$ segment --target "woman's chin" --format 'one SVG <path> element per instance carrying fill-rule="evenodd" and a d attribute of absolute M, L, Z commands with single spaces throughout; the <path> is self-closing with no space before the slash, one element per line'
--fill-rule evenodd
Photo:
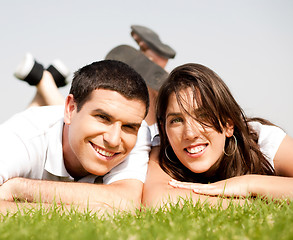
<path fill-rule="evenodd" d="M 193 172 L 197 174 L 203 174 L 208 172 L 210 168 L 211 167 L 199 167 L 195 168 L 192 169 L 188 168 Z"/>
<path fill-rule="evenodd" d="M 214 171 L 212 166 L 203 164 L 198 165 L 200 164 L 196 165 L 198 166 L 192 166 L 186 167 L 193 172 L 197 174 L 212 175 Z"/>

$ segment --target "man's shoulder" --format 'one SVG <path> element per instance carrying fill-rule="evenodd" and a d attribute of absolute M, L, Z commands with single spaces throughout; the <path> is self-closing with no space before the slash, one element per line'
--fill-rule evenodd
<path fill-rule="evenodd" d="M 31 107 L 19 114 L 19 116 L 29 120 L 32 122 L 41 123 L 39 122 L 40 120 L 43 122 L 49 122 L 54 121 L 57 119 L 63 118 L 64 116 L 64 106 L 58 106 L 60 105 L 56 106 L 47 106 L 35 107 Z"/>
<path fill-rule="evenodd" d="M 9 129 L 10 129 L 19 134 L 23 132 L 27 134 L 32 131 L 44 131 L 54 125 L 58 122 L 63 121 L 64 113 L 64 106 L 45 106 L 41 107 L 31 107 L 13 116 L 2 125 Z"/>
<path fill-rule="evenodd" d="M 22 113 L 29 115 L 30 114 L 38 114 L 43 115 L 41 114 L 46 114 L 50 115 L 51 114 L 55 114 L 59 115 L 60 113 L 63 114 L 64 110 L 64 105 L 55 105 L 53 106 L 36 106 L 30 107 L 23 111 Z"/>

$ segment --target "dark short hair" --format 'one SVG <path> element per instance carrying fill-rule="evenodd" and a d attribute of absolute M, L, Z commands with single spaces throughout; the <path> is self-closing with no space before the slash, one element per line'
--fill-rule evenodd
<path fill-rule="evenodd" d="M 79 111 L 82 107 L 84 103 L 88 100 L 93 90 L 98 89 L 103 89 L 115 91 L 119 93 L 126 98 L 132 100 L 138 100 L 143 102 L 146 107 L 145 116 L 147 115 L 149 106 L 149 99 L 148 90 L 145 82 L 141 76 L 132 68 L 126 64 L 119 61 L 113 60 L 104 60 L 102 61 L 94 62 L 81 68 L 75 72 L 72 82 L 70 92 L 74 97 L 75 101 L 77 104 L 77 110 Z"/>

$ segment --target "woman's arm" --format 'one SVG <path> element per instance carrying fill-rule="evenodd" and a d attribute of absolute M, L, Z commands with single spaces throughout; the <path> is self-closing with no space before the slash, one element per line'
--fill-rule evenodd
<path fill-rule="evenodd" d="M 178 188 L 191 189 L 197 193 L 215 196 L 217 195 L 232 196 L 249 196 L 247 195 L 257 196 L 258 195 L 266 197 L 282 199 L 293 199 L 293 138 L 286 136 L 282 142 L 275 156 L 274 160 L 275 170 L 278 176 L 252 175 L 247 175 L 236 177 L 210 184 L 185 183 L 172 180 L 170 183 L 173 187 Z"/>
<path fill-rule="evenodd" d="M 171 179 L 171 177 L 163 171 L 160 167 L 158 163 L 158 159 L 159 147 L 154 147 L 151 152 L 148 170 L 146 181 L 144 185 L 143 195 L 142 200 L 143 205 L 147 207 L 153 207 L 157 208 L 165 205 L 169 203 L 176 203 L 180 200 L 188 199 L 192 198 L 193 203 L 200 201 L 203 203 L 206 202 L 212 205 L 219 204 L 217 203 L 221 202 L 223 207 L 227 207 L 230 202 L 230 200 L 218 198 L 219 197 L 210 197 L 194 193 L 191 189 L 186 189 L 174 188 L 168 184 Z M 238 203 L 243 201 L 237 200 L 234 201 Z"/>
<path fill-rule="evenodd" d="M 183 189 L 175 189 L 168 185 L 169 180 L 171 179 L 160 167 L 157 160 L 158 157 L 159 147 L 154 147 L 151 152 L 147 175 L 146 180 L 144 185 L 142 201 L 143 204 L 148 207 L 158 207 L 162 206 L 169 201 L 173 202 L 177 202 L 180 195 L 185 197 L 189 197 L 192 193 L 192 191 Z"/>
<path fill-rule="evenodd" d="M 293 138 L 287 135 L 286 135 L 279 148 L 274 158 L 274 164 L 277 175 L 282 176 L 289 177 L 293 177 Z"/>
<path fill-rule="evenodd" d="M 185 189 L 189 189 L 196 193 L 208 195 L 213 196 L 224 196 L 228 197 L 235 196 L 233 197 L 259 196 L 267 197 L 275 199 L 293 199 L 293 178 L 289 177 L 272 176 L 262 175 L 244 175 L 231 178 L 210 184 L 189 183 L 172 180 L 168 183 L 175 188 Z"/>

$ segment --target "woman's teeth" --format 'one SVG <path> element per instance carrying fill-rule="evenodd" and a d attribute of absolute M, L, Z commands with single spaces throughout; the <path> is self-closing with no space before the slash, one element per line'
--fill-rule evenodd
<path fill-rule="evenodd" d="M 194 147 L 186 148 L 187 152 L 192 153 L 190 154 L 195 154 L 200 152 L 204 150 L 206 147 L 206 145 L 201 145 Z"/>

